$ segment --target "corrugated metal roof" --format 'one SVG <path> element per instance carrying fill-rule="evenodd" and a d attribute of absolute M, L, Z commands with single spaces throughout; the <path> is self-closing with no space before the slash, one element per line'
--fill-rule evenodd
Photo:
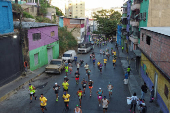
<path fill-rule="evenodd" d="M 154 32 L 158 33 L 163 35 L 170 36 L 170 27 L 140 27 L 140 28 Z"/>
<path fill-rule="evenodd" d="M 22 22 L 22 28 L 27 29 L 39 27 L 43 27 L 52 26 L 57 26 L 57 24 L 45 23 L 29 22 Z M 14 28 L 19 28 L 19 23 L 21 22 L 17 21 L 14 21 L 13 24 L 14 24 Z"/>

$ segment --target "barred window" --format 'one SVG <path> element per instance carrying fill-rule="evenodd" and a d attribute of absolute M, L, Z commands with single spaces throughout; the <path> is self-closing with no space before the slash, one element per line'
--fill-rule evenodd
<path fill-rule="evenodd" d="M 41 39 L 41 33 L 34 33 L 33 35 L 32 33 L 33 41 L 37 41 Z"/>

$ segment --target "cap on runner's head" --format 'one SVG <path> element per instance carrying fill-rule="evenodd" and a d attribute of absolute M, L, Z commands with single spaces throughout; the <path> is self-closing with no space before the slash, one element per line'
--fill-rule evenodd
<path fill-rule="evenodd" d="M 80 105 L 75 105 L 78 107 Z"/>
<path fill-rule="evenodd" d="M 54 84 L 57 85 L 57 83 Z"/>
<path fill-rule="evenodd" d="M 31 85 L 31 83 L 28 84 Z"/>
<path fill-rule="evenodd" d="M 101 88 L 98 89 L 101 90 Z"/>
<path fill-rule="evenodd" d="M 106 98 L 106 96 L 103 97 Z"/>

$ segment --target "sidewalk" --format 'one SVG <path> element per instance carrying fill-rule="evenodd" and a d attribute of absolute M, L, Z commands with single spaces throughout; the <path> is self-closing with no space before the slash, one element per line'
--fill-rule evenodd
<path fill-rule="evenodd" d="M 121 60 L 122 67 L 124 71 L 124 74 L 127 70 L 127 68 L 129 65 L 130 62 L 131 71 L 130 73 L 128 85 L 131 96 L 130 94 L 131 97 L 135 91 L 137 93 L 137 97 L 140 98 L 141 96 L 141 87 L 144 83 L 143 79 L 142 78 L 136 70 L 135 67 L 135 60 L 130 60 L 130 61 L 129 63 L 129 59 L 134 58 L 136 57 L 133 51 L 131 51 L 128 53 L 125 52 L 127 51 L 123 51 L 123 54 L 121 48 L 119 48 L 119 57 Z M 150 99 L 150 91 L 148 91 L 145 95 L 145 101 L 147 108 L 147 113 L 161 113 L 160 110 L 160 108 L 156 101 L 152 102 L 154 103 L 149 103 Z M 127 62 L 127 58 L 128 56 L 128 60 Z M 137 111 L 137 108 L 136 109 Z"/>
<path fill-rule="evenodd" d="M 0 102 L 4 101 L 6 99 L 15 93 L 24 86 L 24 85 L 29 83 L 42 74 L 45 70 L 45 67 L 47 66 L 44 66 L 34 71 L 27 72 L 27 75 L 25 76 L 21 76 L 19 77 L 15 80 L 1 87 L 0 88 L 0 93 L 1 91 L 0 96 Z"/>

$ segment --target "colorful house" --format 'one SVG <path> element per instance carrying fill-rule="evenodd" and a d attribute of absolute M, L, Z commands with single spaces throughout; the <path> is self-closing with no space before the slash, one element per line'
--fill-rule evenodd
<path fill-rule="evenodd" d="M 1 0 L 0 3 L 0 40 L 1 38 L 0 45 L 0 68 L 1 66 L 0 70 L 1 74 L 0 75 L 0 86 L 5 85 L 5 84 L 10 82 L 19 76 L 20 76 L 23 70 L 23 60 L 22 51 L 21 40 L 18 34 L 18 32 L 14 32 L 13 22 L 12 7 L 11 2 L 9 1 L 3 1 Z"/>
<path fill-rule="evenodd" d="M 140 30 L 140 42 L 139 47 L 142 53 L 141 56 L 141 75 L 143 79 L 146 83 L 150 90 L 153 85 L 154 87 L 155 93 L 154 91 L 155 97 L 155 99 L 164 113 L 169 113 L 170 111 L 170 27 L 141 27 Z"/>
<path fill-rule="evenodd" d="M 45 23 L 27 22 L 22 22 L 22 26 L 24 35 L 24 48 L 23 46 L 24 61 L 27 61 L 30 67 L 31 72 L 32 71 L 37 69 L 47 64 L 53 59 L 57 59 L 59 56 L 59 47 L 58 30 L 58 26 L 55 24 Z M 19 22 L 14 22 L 14 25 L 17 29 L 19 25 Z"/>

